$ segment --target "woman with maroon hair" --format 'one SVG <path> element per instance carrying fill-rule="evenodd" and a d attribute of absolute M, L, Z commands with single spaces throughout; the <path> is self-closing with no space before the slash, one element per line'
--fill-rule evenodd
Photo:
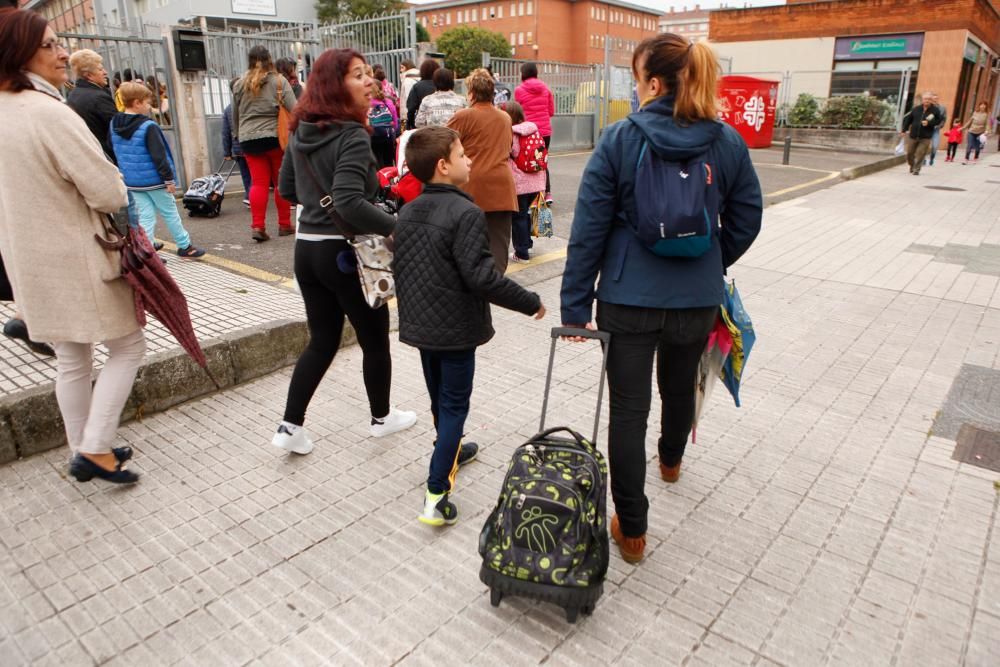
<path fill-rule="evenodd" d="M 121 467 L 132 455 L 131 447 L 113 448 L 120 415 L 145 352 L 144 334 L 137 321 L 132 289 L 121 277 L 118 252 L 103 249 L 93 236 L 105 236 L 104 215 L 127 205 L 126 190 L 117 168 L 106 159 L 100 144 L 79 115 L 64 103 L 59 88 L 67 82 L 68 51 L 42 16 L 28 10 L 1 9 L 0 16 L 0 143 L 4 147 L 0 168 L 0 250 L 23 316 L 34 336 L 54 343 L 58 373 L 55 391 L 72 455 L 69 471 L 79 482 L 100 478 L 116 483 L 135 483 L 139 475 Z M 110 354 L 93 386 L 93 344 L 102 341 Z"/>
<path fill-rule="evenodd" d="M 370 432 L 375 438 L 408 428 L 416 422 L 416 413 L 398 410 L 390 406 L 391 362 L 389 343 L 389 317 L 387 305 L 373 310 L 364 299 L 352 252 L 343 233 L 391 235 L 395 225 L 394 217 L 372 204 L 378 191 L 377 164 L 371 149 L 371 131 L 366 121 L 374 82 L 366 73 L 365 59 L 356 50 L 326 50 L 316 61 L 304 93 L 292 113 L 291 136 L 280 171 L 279 188 L 281 196 L 301 207 L 294 259 L 295 276 L 304 300 L 311 339 L 293 370 L 284 416 L 271 443 L 295 454 L 308 454 L 314 446 L 303 427 L 306 409 L 339 347 L 345 316 L 351 322 L 363 352 L 363 376 L 371 411 Z M 330 196 L 337 221 L 333 222 L 320 202 Z"/>

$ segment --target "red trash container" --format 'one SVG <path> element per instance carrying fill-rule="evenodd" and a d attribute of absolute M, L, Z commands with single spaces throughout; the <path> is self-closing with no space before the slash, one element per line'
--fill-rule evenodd
<path fill-rule="evenodd" d="M 744 76 L 722 76 L 719 85 L 719 94 L 729 108 L 722 112 L 722 120 L 734 127 L 744 139 L 749 148 L 766 148 L 772 145 L 777 103 L 778 86 L 780 82 Z"/>

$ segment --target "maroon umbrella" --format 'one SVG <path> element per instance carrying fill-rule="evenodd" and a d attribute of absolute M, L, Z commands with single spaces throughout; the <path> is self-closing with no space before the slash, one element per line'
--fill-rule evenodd
<path fill-rule="evenodd" d="M 217 389 L 221 387 L 208 369 L 206 357 L 194 332 L 185 296 L 154 249 L 143 229 L 137 225 L 129 225 L 123 237 L 112 224 L 107 230 L 110 240 L 95 234 L 95 239 L 105 249 L 119 251 L 121 259 L 122 276 L 133 287 L 137 320 L 143 328 L 147 321 L 146 312 L 152 315 L 167 328 L 181 346 L 197 364 L 202 367 Z"/>

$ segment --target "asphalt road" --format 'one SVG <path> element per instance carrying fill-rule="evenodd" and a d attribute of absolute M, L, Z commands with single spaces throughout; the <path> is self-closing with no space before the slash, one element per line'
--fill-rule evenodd
<path fill-rule="evenodd" d="M 272 198 L 266 219 L 271 240 L 260 245 L 250 239 L 250 212 L 242 205 L 243 192 L 236 191 L 227 195 L 218 219 L 188 218 L 182 209 L 183 218 L 195 244 L 206 249 L 213 256 L 252 267 L 260 272 L 257 277 L 266 280 L 292 277 L 294 237 L 278 237 L 276 212 Z M 842 169 L 862 165 L 886 156 L 819 149 L 793 148 L 789 166 L 782 165 L 782 147 L 750 151 L 765 194 L 765 206 L 827 187 L 839 181 L 839 177 L 831 177 Z M 554 198 L 553 213 L 556 240 L 568 238 L 580 182 L 590 151 L 576 153 L 554 154 L 550 159 Z M 165 228 L 162 223 L 157 227 L 159 239 L 167 240 Z M 229 180 L 232 187 L 240 187 L 238 174 Z M 555 246 L 551 242 L 538 252 Z"/>

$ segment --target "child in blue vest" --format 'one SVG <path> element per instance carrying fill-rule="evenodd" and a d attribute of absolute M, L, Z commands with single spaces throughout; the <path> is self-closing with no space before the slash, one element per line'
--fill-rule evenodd
<path fill-rule="evenodd" d="M 159 126 L 148 115 L 151 110 L 152 92 L 141 82 L 125 82 L 118 89 L 126 110 L 115 115 L 111 122 L 110 137 L 119 169 L 138 210 L 139 223 L 153 242 L 157 213 L 162 217 L 176 244 L 178 257 L 190 259 L 200 258 L 206 253 L 191 243 L 189 234 L 182 224 L 174 196 L 176 191 L 174 163 L 170 149 Z"/>

